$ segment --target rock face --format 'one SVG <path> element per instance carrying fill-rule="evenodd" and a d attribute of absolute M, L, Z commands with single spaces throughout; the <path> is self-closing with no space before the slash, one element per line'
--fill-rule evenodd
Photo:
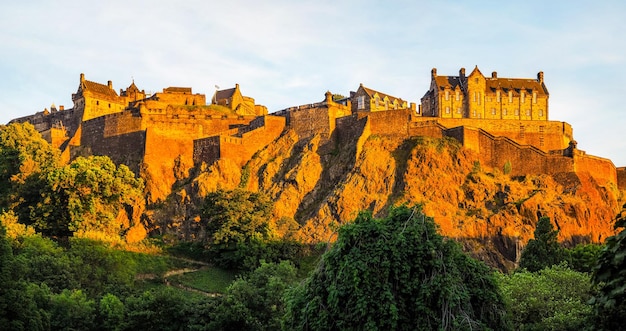
<path fill-rule="evenodd" d="M 511 177 L 503 172 L 511 169 L 491 169 L 481 166 L 479 155 L 449 138 L 442 139 L 418 137 L 408 139 L 385 136 L 360 136 L 348 139 L 322 139 L 318 135 L 301 140 L 293 131 L 288 131 L 251 159 L 243 169 L 222 159 L 207 169 L 199 169 L 187 185 L 181 185 L 154 219 L 155 224 L 166 224 L 170 231 L 184 237 L 198 236 L 197 209 L 188 207 L 199 203 L 206 193 L 218 189 L 231 189 L 239 187 L 268 194 L 275 203 L 274 219 L 294 219 L 300 226 L 295 236 L 300 240 L 309 243 L 332 241 L 336 226 L 354 219 L 360 210 L 370 210 L 376 215 L 383 215 L 391 205 L 421 203 L 426 214 L 434 217 L 443 235 L 459 240 L 467 250 L 493 265 L 505 269 L 513 267 L 518 259 L 522 247 L 531 239 L 539 216 L 549 216 L 559 230 L 559 239 L 569 245 L 585 242 L 599 242 L 613 234 L 613 219 L 619 210 L 621 194 L 613 185 L 601 186 L 586 172 Z"/>

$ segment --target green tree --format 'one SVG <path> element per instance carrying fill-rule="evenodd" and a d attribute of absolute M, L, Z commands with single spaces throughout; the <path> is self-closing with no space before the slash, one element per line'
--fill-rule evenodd
<path fill-rule="evenodd" d="M 580 244 L 570 249 L 564 249 L 564 254 L 567 261 L 569 267 L 576 271 L 583 272 L 592 273 L 594 268 L 597 264 L 597 260 L 604 246 L 597 244 Z"/>
<path fill-rule="evenodd" d="M 438 234 L 433 218 L 425 217 L 418 206 L 412 209 L 403 206 L 391 210 L 389 216 L 383 219 L 375 219 L 367 212 L 361 213 L 354 222 L 340 228 L 337 241 L 323 257 L 318 267 L 302 285 L 289 292 L 284 328 L 290 330 L 440 330 L 481 329 L 508 330 L 509 326 L 506 319 L 503 300 L 496 285 L 493 273 L 486 265 L 467 256 L 454 241 L 444 238 Z"/>
<path fill-rule="evenodd" d="M 30 208 L 30 218 L 37 230 L 51 236 L 70 236 L 77 231 L 97 231 L 114 236 L 123 235 L 130 225 L 117 221 L 119 213 L 128 209 L 132 211 L 143 209 L 144 204 L 142 180 L 137 178 L 125 165 L 116 166 L 107 156 L 91 156 L 86 158 L 80 157 L 67 166 L 53 170 L 46 177 L 47 184 L 41 195 L 41 200 Z"/>
<path fill-rule="evenodd" d="M 596 327 L 600 330 L 621 330 L 625 327 L 623 321 L 626 313 L 626 228 L 626 205 L 623 205 L 621 214 L 616 218 L 615 229 L 623 228 L 617 235 L 607 238 L 604 248 L 600 254 L 593 276 L 593 283 L 599 286 L 599 292 L 592 301 L 594 305 L 596 320 Z"/>
<path fill-rule="evenodd" d="M 507 304 L 509 315 L 515 330 L 539 331 L 548 330 L 583 330 L 591 326 L 592 307 L 588 303 L 595 292 L 590 280 L 590 275 L 572 270 L 564 264 L 548 267 L 537 272 L 530 272 L 525 270 L 509 275 L 499 275 L 498 279 L 501 290 Z"/>
<path fill-rule="evenodd" d="M 266 243 L 274 237 L 270 226 L 270 219 L 272 211 L 272 204 L 265 195 L 240 189 L 236 189 L 232 191 L 225 191 L 221 190 L 210 193 L 205 198 L 201 213 L 201 217 L 205 225 L 208 238 L 208 247 L 218 265 L 228 268 L 256 267 L 258 263 L 258 251 L 263 251 Z M 250 256 L 254 256 L 255 261 L 250 261 Z"/>
<path fill-rule="evenodd" d="M 48 144 L 30 123 L 15 123 L 7 125 L 0 126 L 0 208 L 15 209 L 20 217 L 28 215 L 28 207 L 38 201 L 41 189 L 45 184 L 45 177 L 47 173 L 58 166 L 60 162 L 59 151 Z"/>
<path fill-rule="evenodd" d="M 189 297 L 184 295 L 178 290 L 168 287 L 144 292 L 141 296 L 131 296 L 125 299 L 126 317 L 123 330 L 150 330 L 155 331 L 184 330 L 188 323 L 188 307 L 192 301 Z"/>
<path fill-rule="evenodd" d="M 125 308 L 123 302 L 116 296 L 112 294 L 108 293 L 101 298 L 99 302 L 98 312 L 99 330 L 115 331 L 122 330 L 122 327 L 125 316 Z"/>
<path fill-rule="evenodd" d="M 211 329 L 220 330 L 279 330 L 285 307 L 284 296 L 285 291 L 295 283 L 297 270 L 291 262 L 283 261 L 278 264 L 272 263 L 264 263 L 246 277 L 239 278 L 229 286 L 220 304 L 215 312 L 215 319 L 210 325 Z"/>
<path fill-rule="evenodd" d="M 96 306 L 94 300 L 90 299 L 80 290 L 65 290 L 59 294 L 52 295 L 50 303 L 50 314 L 51 318 L 50 323 L 51 329 L 56 330 L 91 330 L 95 329 Z"/>
<path fill-rule="evenodd" d="M 553 226 L 548 217 L 541 217 L 538 222 L 534 234 L 534 239 L 529 240 L 527 245 L 522 252 L 519 267 L 534 272 L 553 265 L 559 264 L 563 259 L 563 252 L 558 242 L 557 241 L 558 231 L 554 230 Z"/>

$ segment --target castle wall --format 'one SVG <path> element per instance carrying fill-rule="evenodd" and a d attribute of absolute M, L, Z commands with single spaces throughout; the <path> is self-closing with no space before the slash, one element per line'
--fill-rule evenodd
<path fill-rule="evenodd" d="M 590 155 L 583 154 L 581 155 L 574 155 L 575 165 L 575 172 L 587 172 L 602 185 L 609 183 L 614 183 L 619 185 L 617 171 L 611 160 L 608 159 Z"/>
<path fill-rule="evenodd" d="M 517 142 L 522 145 L 532 145 L 544 151 L 557 150 L 565 149 L 573 139 L 573 131 L 571 127 L 568 123 L 555 121 L 530 121 L 508 120 L 498 120 L 437 118 L 436 121 L 447 128 L 451 128 L 463 126 L 480 128 L 496 136 L 502 136 L 507 137 Z M 436 119 L 425 117 L 413 117 L 412 122 L 431 121 Z"/>
<path fill-rule="evenodd" d="M 145 130 L 142 130 L 141 119 L 139 116 L 135 116 L 130 112 L 123 112 L 100 117 L 83 122 L 80 133 L 80 145 L 82 149 L 87 149 L 92 155 L 104 155 L 108 156 L 117 164 L 123 163 L 130 167 L 133 171 L 138 172 L 139 167 L 143 160 L 145 137 Z"/>
<path fill-rule="evenodd" d="M 618 167 L 620 168 L 616 168 L 617 180 L 618 187 L 621 191 L 622 190 L 626 189 L 626 167 Z"/>
<path fill-rule="evenodd" d="M 256 152 L 264 148 L 274 140 L 278 138 L 285 128 L 285 118 L 277 116 L 266 116 L 258 118 L 251 122 L 249 127 L 236 131 L 239 136 L 223 135 L 199 139 L 194 142 L 193 160 L 196 165 L 202 162 L 209 164 L 215 163 L 218 159 L 230 159 L 240 166 L 244 166 L 252 157 Z"/>
<path fill-rule="evenodd" d="M 411 111 L 410 109 L 401 109 L 397 110 L 393 110 L 373 112 L 357 112 L 359 118 L 368 117 L 371 134 L 389 135 L 396 136 L 402 136 L 409 137 L 409 123 Z"/>

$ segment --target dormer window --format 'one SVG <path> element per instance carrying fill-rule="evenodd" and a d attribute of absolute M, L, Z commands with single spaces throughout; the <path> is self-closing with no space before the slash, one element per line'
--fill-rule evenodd
<path fill-rule="evenodd" d="M 509 103 L 512 103 L 513 102 L 513 98 L 512 91 L 509 91 L 508 93 Z"/>
<path fill-rule="evenodd" d="M 525 101 L 525 93 L 523 92 L 521 92 L 521 103 L 524 103 Z"/>
<path fill-rule="evenodd" d="M 448 101 L 449 99 L 449 92 L 447 89 L 445 92 L 445 100 Z"/>
<path fill-rule="evenodd" d="M 501 102 L 501 95 L 500 91 L 497 91 L 496 94 L 496 100 L 497 102 Z"/>

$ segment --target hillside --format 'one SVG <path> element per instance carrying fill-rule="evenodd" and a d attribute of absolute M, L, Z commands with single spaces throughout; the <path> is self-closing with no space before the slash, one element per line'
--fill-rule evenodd
<path fill-rule="evenodd" d="M 267 193 L 274 202 L 274 218 L 282 232 L 309 243 L 332 241 L 335 227 L 353 219 L 360 210 L 370 210 L 376 215 L 383 215 L 391 205 L 422 203 L 426 214 L 434 217 L 443 235 L 457 239 L 472 253 L 493 265 L 506 269 L 511 268 L 519 258 L 520 251 L 532 235 L 539 216 L 549 216 L 560 230 L 559 240 L 569 245 L 584 242 L 601 242 L 613 233 L 613 219 L 619 210 L 621 194 L 614 186 L 602 186 L 587 172 L 546 175 L 510 176 L 504 173 L 505 169 L 491 169 L 482 165 L 479 156 L 452 139 L 416 137 L 407 139 L 390 136 L 363 135 L 345 139 L 337 138 L 325 140 L 318 135 L 301 140 L 293 131 L 288 131 L 257 154 L 242 168 L 224 158 L 211 166 L 193 169 L 191 177 L 176 184 L 176 188 L 164 204 L 151 215 L 152 228 L 184 238 L 196 238 L 203 231 L 197 220 L 197 205 L 210 190 L 240 188 Z"/>

